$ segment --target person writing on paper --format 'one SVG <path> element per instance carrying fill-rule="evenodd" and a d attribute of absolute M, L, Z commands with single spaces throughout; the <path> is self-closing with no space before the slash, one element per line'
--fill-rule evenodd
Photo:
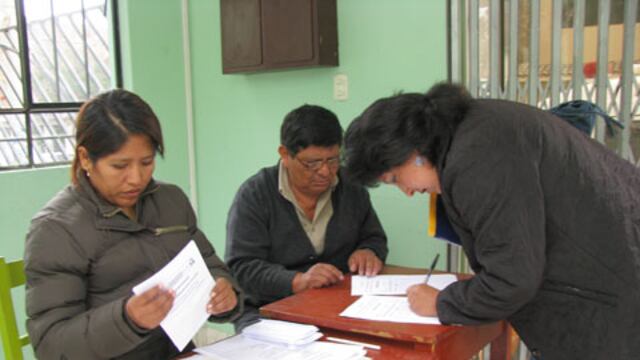
<path fill-rule="evenodd" d="M 343 279 L 343 274 L 350 271 L 358 274 L 372 276 L 379 272 L 388 253 L 386 237 L 365 188 L 351 183 L 340 173 L 340 149 L 342 141 L 342 129 L 335 114 L 320 106 L 304 105 L 287 114 L 281 126 L 281 144 L 278 149 L 280 160 L 277 165 L 262 169 L 242 184 L 234 199 L 228 215 L 225 260 L 247 295 L 245 314 L 234 323 L 237 331 L 257 320 L 259 306 L 308 289 L 332 285 Z"/>
<path fill-rule="evenodd" d="M 171 309 L 175 293 L 171 289 L 157 286 L 137 296 L 132 296 L 132 288 L 162 268 L 191 240 L 195 241 L 216 283 L 206 310 L 211 314 L 210 321 L 223 322 L 231 321 L 241 313 L 243 307 L 239 287 L 203 233 L 198 229 L 194 212 L 185 194 L 176 186 L 155 181 L 153 177 L 156 153 L 163 154 L 164 148 L 159 121 L 149 105 L 136 95 L 124 90 L 113 90 L 91 99 L 82 106 L 77 116 L 76 144 L 71 176 L 72 183 L 60 192 L 33 217 L 27 238 L 25 253 L 27 328 L 38 359 L 166 359 L 175 357 L 179 352 L 158 325 Z"/>
<path fill-rule="evenodd" d="M 444 324 L 479 324 L 507 319 L 537 359 L 635 359 L 640 358 L 640 227 L 640 169 L 551 114 L 529 106 L 507 101 L 473 98 L 460 86 L 438 83 L 425 94 L 410 93 L 377 100 L 351 123 L 345 135 L 345 167 L 354 180 L 367 185 L 382 183 L 396 185 L 409 197 L 417 193 L 436 194 L 441 197 L 447 216 L 460 239 L 475 276 L 452 284 L 440 292 L 426 285 L 417 285 L 407 291 L 412 310 L 421 315 L 437 315 Z"/>

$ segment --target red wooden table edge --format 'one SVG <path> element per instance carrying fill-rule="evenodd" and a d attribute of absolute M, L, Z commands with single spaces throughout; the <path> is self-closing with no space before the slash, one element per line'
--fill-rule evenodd
<path fill-rule="evenodd" d="M 260 309 L 260 313 L 265 317 L 301 323 L 312 324 L 319 327 L 341 332 L 352 333 L 356 336 L 360 335 L 372 337 L 377 340 L 387 340 L 401 343 L 414 344 L 413 348 L 428 349 L 438 358 L 446 355 L 439 350 L 444 349 L 457 341 L 468 344 L 464 348 L 448 350 L 446 358 L 454 352 L 460 355 L 453 357 L 462 359 L 470 357 L 482 349 L 487 343 L 492 343 L 491 350 L 492 355 L 502 359 L 508 359 L 511 352 L 508 341 L 510 328 L 507 323 L 503 321 L 484 325 L 463 327 L 443 325 L 419 325 L 437 327 L 446 331 L 435 333 L 432 338 L 424 339 L 409 335 L 400 333 L 400 338 L 392 334 L 370 329 L 371 321 L 359 319 L 345 318 L 341 323 L 337 318 L 339 314 L 329 319 L 312 317 L 308 315 L 293 312 L 278 308 L 279 303 L 285 299 L 266 305 Z M 419 274 L 427 272 L 422 269 L 400 267 L 391 265 L 385 267 L 384 274 Z M 475 333 L 470 344 L 468 339 L 463 340 L 470 332 Z M 456 274 L 460 279 L 473 276 L 466 274 Z M 311 291 L 322 291 L 325 289 L 316 289 Z M 341 286 L 336 289 L 346 286 L 346 282 Z M 399 324 L 397 323 L 385 323 L 389 324 Z"/>

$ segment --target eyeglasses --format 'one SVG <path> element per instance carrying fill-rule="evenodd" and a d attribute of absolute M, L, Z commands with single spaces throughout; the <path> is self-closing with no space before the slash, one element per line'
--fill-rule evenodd
<path fill-rule="evenodd" d="M 326 162 L 329 169 L 334 170 L 338 169 L 340 165 L 340 156 L 335 156 L 337 157 L 332 157 L 323 159 L 313 160 L 303 160 L 299 158 L 293 157 L 300 162 L 307 170 L 314 171 L 319 171 Z"/>

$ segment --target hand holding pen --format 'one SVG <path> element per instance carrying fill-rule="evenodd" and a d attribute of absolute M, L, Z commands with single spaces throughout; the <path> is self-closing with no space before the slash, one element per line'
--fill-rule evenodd
<path fill-rule="evenodd" d="M 421 316 L 437 316 L 436 301 L 439 291 L 436 289 L 428 285 L 429 280 L 437 264 L 439 257 L 438 253 L 433 260 L 426 276 L 425 281 L 423 284 L 414 285 L 408 288 L 407 293 L 409 304 L 412 311 Z"/>

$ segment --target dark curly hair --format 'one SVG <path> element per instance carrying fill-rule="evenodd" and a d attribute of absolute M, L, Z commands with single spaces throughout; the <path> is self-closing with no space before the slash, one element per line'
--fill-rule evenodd
<path fill-rule="evenodd" d="M 347 175 L 352 181 L 369 186 L 376 186 L 381 175 L 393 168 L 402 164 L 416 151 L 434 165 L 445 154 L 458 126 L 463 120 L 472 100 L 471 96 L 462 86 L 446 83 L 437 83 L 425 94 L 414 93 L 400 94 L 377 100 L 349 125 L 345 135 L 344 150 L 343 156 Z"/>

